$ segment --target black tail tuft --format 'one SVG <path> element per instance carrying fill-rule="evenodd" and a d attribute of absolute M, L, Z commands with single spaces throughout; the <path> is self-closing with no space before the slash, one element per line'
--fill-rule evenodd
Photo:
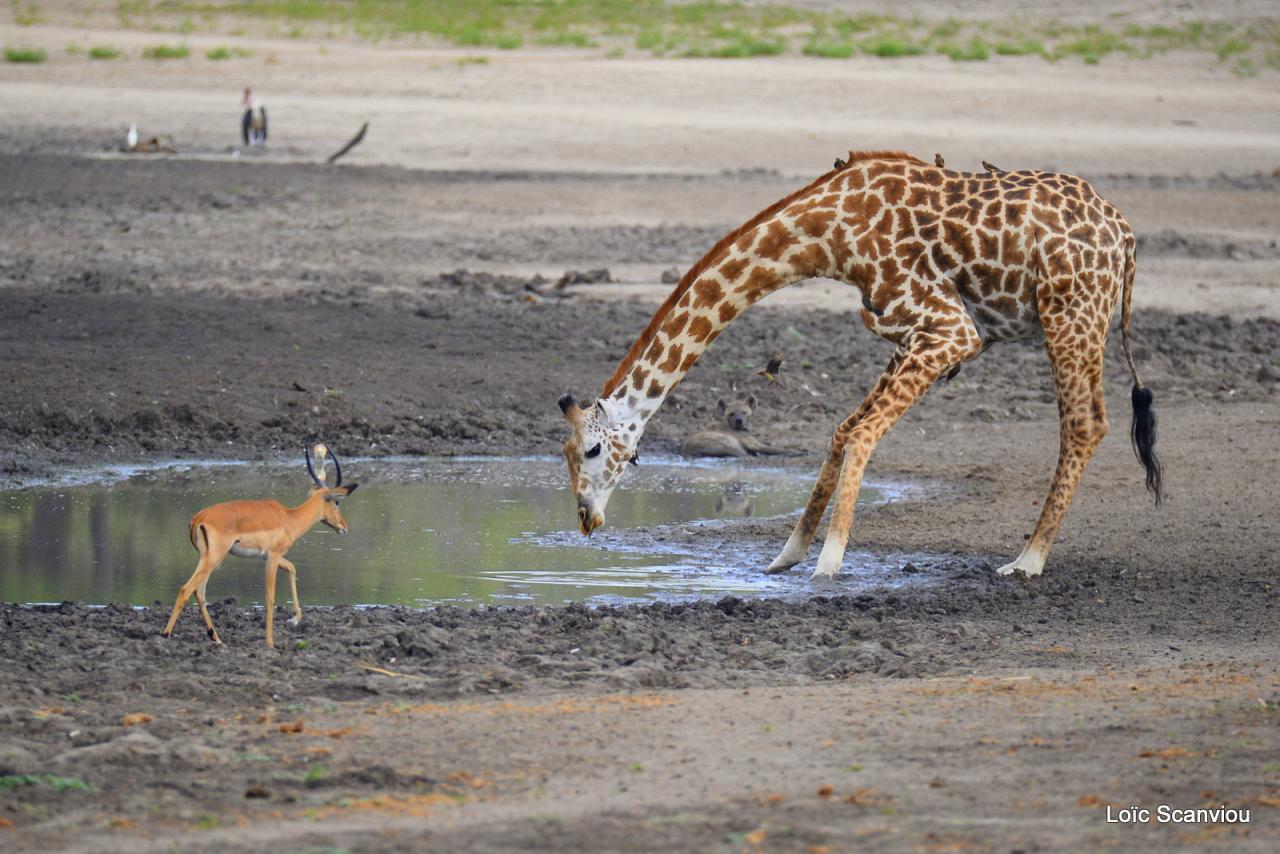
<path fill-rule="evenodd" d="M 1133 420 L 1131 426 L 1131 440 L 1135 453 L 1146 471 L 1146 487 L 1154 494 L 1156 506 L 1160 505 L 1162 500 L 1162 468 L 1155 451 L 1157 419 L 1153 409 L 1153 396 L 1150 390 L 1135 384 L 1132 390 Z"/>

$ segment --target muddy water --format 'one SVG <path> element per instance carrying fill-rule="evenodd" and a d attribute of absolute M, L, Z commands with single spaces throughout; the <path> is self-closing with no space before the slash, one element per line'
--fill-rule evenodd
<path fill-rule="evenodd" d="M 588 541 L 576 532 L 574 509 L 559 459 L 483 459 L 352 461 L 345 467 L 347 482 L 360 482 L 360 490 L 342 505 L 351 533 L 342 537 L 319 525 L 293 547 L 288 556 L 298 567 L 302 604 L 512 604 L 584 601 L 591 603 L 760 595 L 807 595 L 812 591 L 803 576 L 769 577 L 759 573 L 773 555 L 744 551 L 720 534 L 715 520 L 791 513 L 803 505 L 812 473 L 738 463 L 693 466 L 678 460 L 650 461 L 630 473 L 609 504 L 609 527 Z M 225 465 L 126 472 L 122 478 L 104 482 L 104 471 L 76 473 L 68 483 L 0 494 L 0 602 L 169 603 L 196 565 L 196 554 L 187 539 L 188 518 L 203 506 L 235 498 L 270 496 L 295 503 L 305 497 L 308 481 L 304 470 Z M 209 582 L 213 602 L 233 595 L 241 605 L 263 601 L 262 561 L 229 556 Z M 884 582 L 887 568 L 901 564 L 850 553 L 844 589 Z M 668 544 L 673 528 L 705 530 L 695 546 Z M 884 500 L 885 490 L 864 487 L 864 501 Z"/>

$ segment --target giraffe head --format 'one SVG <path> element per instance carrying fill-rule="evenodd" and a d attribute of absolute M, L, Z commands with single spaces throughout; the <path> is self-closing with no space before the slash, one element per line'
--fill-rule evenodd
<path fill-rule="evenodd" d="M 637 464 L 636 447 L 640 435 L 634 424 L 626 425 L 611 408 L 617 404 L 600 398 L 587 407 L 579 406 L 570 394 L 565 394 L 557 402 L 573 432 L 565 444 L 564 453 L 570 478 L 570 484 L 575 496 L 580 530 L 587 536 L 605 524 L 604 511 L 612 492 L 620 480 L 628 463 Z"/>

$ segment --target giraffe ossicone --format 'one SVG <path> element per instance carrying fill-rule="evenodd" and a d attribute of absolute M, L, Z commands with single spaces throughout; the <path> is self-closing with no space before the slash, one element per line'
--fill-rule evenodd
<path fill-rule="evenodd" d="M 635 453 L 646 423 L 720 332 L 747 308 L 780 288 L 813 277 L 835 278 L 860 290 L 864 326 L 898 346 L 888 366 L 859 408 L 834 431 L 827 457 L 792 536 L 767 571 L 781 572 L 804 560 L 828 505 L 832 515 L 814 576 L 833 576 L 839 571 L 851 530 L 856 499 L 868 460 L 878 441 L 936 381 L 996 343 L 1042 336 L 1052 366 L 1060 414 L 1061 448 L 1057 470 L 1034 532 L 1019 558 L 998 571 L 1039 575 L 1088 460 L 1108 430 L 1102 391 L 1102 364 L 1110 318 L 1119 307 L 1125 355 L 1134 380 L 1133 446 L 1147 473 L 1147 484 L 1160 503 L 1161 479 L 1150 394 L 1140 382 L 1128 340 L 1136 239 L 1121 213 L 1078 177 L 1039 171 L 967 173 L 944 169 L 900 152 L 850 152 L 847 161 L 764 210 L 725 237 L 689 269 L 627 353 L 595 401 L 581 407 L 567 394 L 558 403 L 572 429 L 564 450 L 582 533 L 589 535 L 605 523 L 605 506 Z"/>

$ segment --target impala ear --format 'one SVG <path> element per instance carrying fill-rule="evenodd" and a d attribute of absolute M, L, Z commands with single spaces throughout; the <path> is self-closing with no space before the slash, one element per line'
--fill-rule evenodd
<path fill-rule="evenodd" d="M 746 402 L 749 408 L 753 410 L 757 408 L 758 402 L 756 397 L 753 393 L 747 397 Z"/>
<path fill-rule="evenodd" d="M 359 484 L 348 484 L 340 487 L 332 488 L 332 491 L 325 494 L 325 500 L 331 502 L 335 502 L 345 498 L 354 492 Z"/>
<path fill-rule="evenodd" d="M 722 414 L 724 413 L 727 407 L 726 402 L 722 399 L 717 399 L 717 408 L 719 413 Z"/>

